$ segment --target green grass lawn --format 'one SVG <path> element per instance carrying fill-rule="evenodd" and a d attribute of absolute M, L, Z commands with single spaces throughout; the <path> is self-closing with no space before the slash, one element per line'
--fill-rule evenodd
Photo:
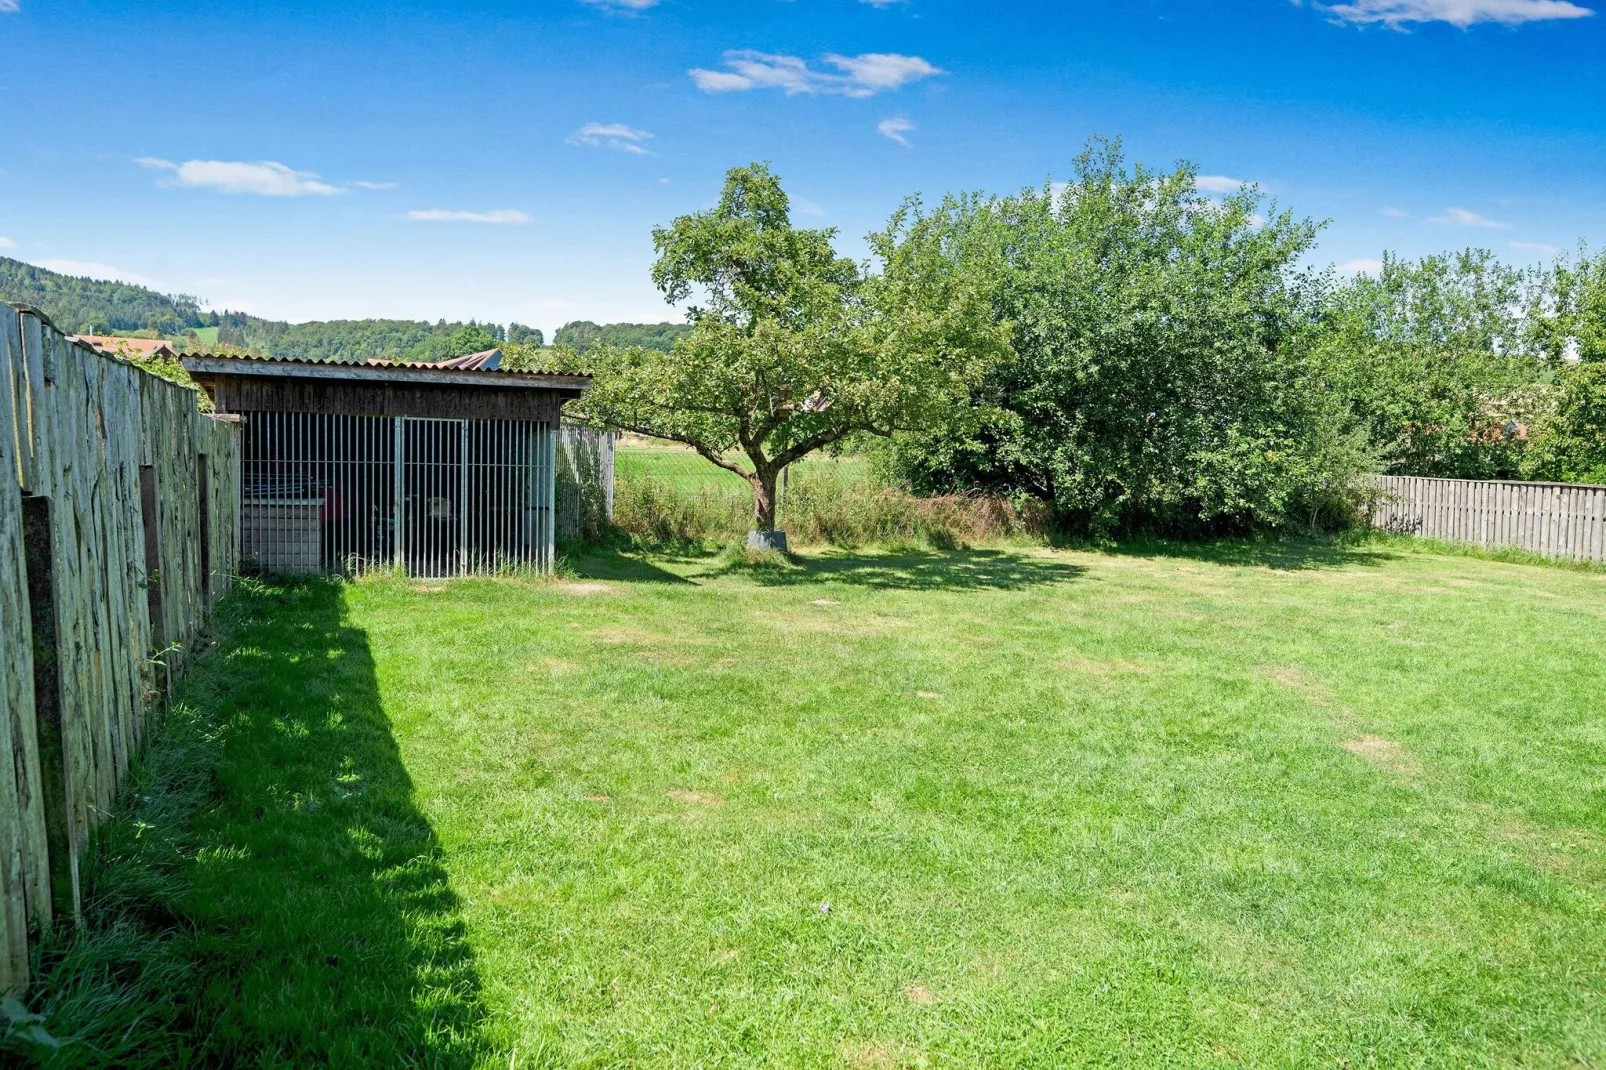
<path fill-rule="evenodd" d="M 1238 546 L 1147 552 L 805 553 L 790 570 L 728 569 L 712 558 L 598 556 L 577 560 L 571 582 L 370 582 L 242 591 L 219 654 L 191 678 L 190 702 L 208 710 L 174 731 L 206 739 L 211 770 L 192 771 L 193 815 L 132 814 L 156 831 L 114 842 L 107 881 L 130 880 L 179 935 L 169 938 L 182 1051 L 251 1064 L 563 1066 L 1602 1066 L 1606 1047 L 1606 575 L 1370 548 Z"/>

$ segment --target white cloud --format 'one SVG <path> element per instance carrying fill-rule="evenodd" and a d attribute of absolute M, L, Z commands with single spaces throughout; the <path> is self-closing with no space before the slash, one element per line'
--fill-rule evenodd
<path fill-rule="evenodd" d="M 565 139 L 569 144 L 608 148 L 634 154 L 651 154 L 641 143 L 654 136 L 649 132 L 618 123 L 608 124 L 589 122 Z"/>
<path fill-rule="evenodd" d="M 1237 192 L 1245 183 L 1240 179 L 1217 175 L 1198 175 L 1196 181 L 1197 188 L 1203 191 L 1215 193 L 1228 193 Z"/>
<path fill-rule="evenodd" d="M 882 9 L 906 2 L 908 0 L 860 0 L 861 3 L 865 3 L 878 9 Z"/>
<path fill-rule="evenodd" d="M 392 181 L 381 182 L 361 180 L 356 180 L 351 183 L 354 187 L 366 190 L 371 190 L 375 191 L 392 189 L 396 188 L 398 184 Z"/>
<path fill-rule="evenodd" d="M 1547 243 L 1513 240 L 1508 245 L 1515 250 L 1538 253 L 1547 256 L 1555 256 L 1561 250 Z"/>
<path fill-rule="evenodd" d="M 691 69 L 688 73 L 699 88 L 706 92 L 734 92 L 768 88 L 782 89 L 788 96 L 802 94 L 831 94 L 863 98 L 946 72 L 922 58 L 892 53 L 867 53 L 852 57 L 830 54 L 823 56 L 823 62 L 842 73 L 815 70 L 799 57 L 748 50 L 733 50 L 723 53 L 724 70 Z"/>
<path fill-rule="evenodd" d="M 1409 218 L 1409 214 L 1395 207 L 1385 207 L 1380 210 L 1380 214 L 1386 217 L 1396 219 L 1404 219 Z"/>
<path fill-rule="evenodd" d="M 0 0 L 0 13 L 16 13 L 21 9 L 18 0 Z"/>
<path fill-rule="evenodd" d="M 915 125 L 911 120 L 901 117 L 889 117 L 880 121 L 877 126 L 878 133 L 906 147 L 910 147 L 910 143 L 904 135 L 916 129 Z"/>
<path fill-rule="evenodd" d="M 823 217 L 826 213 L 824 209 L 816 203 L 805 198 L 793 197 L 789 199 L 791 208 L 800 215 L 815 217 Z"/>
<path fill-rule="evenodd" d="M 1463 28 L 1479 23 L 1491 22 L 1507 25 L 1516 25 L 1528 22 L 1585 18 L 1595 14 L 1591 9 L 1565 0 L 1350 0 L 1340 3 L 1313 2 L 1312 6 L 1331 15 L 1335 21 L 1359 24 L 1379 24 L 1400 30 L 1410 24 L 1444 22 Z"/>
<path fill-rule="evenodd" d="M 1511 229 L 1511 224 L 1490 219 L 1464 208 L 1449 207 L 1441 215 L 1430 217 L 1429 221 L 1436 224 L 1464 226 L 1491 229 Z"/>
<path fill-rule="evenodd" d="M 287 197 L 311 195 L 335 195 L 344 191 L 318 180 L 316 173 L 294 170 L 278 162 L 264 161 L 255 163 L 231 161 L 192 160 L 179 164 L 161 158 L 143 157 L 136 160 L 140 166 L 173 172 L 173 185 L 194 188 L 209 188 L 228 193 L 248 193 L 266 196 Z"/>
<path fill-rule="evenodd" d="M 1382 271 L 1383 265 L 1382 260 L 1369 258 L 1362 258 L 1348 261 L 1344 263 L 1335 265 L 1335 269 L 1338 273 L 1355 275 L 1360 274 L 1376 275 Z"/>
<path fill-rule="evenodd" d="M 32 262 L 37 266 L 69 276 L 108 279 L 146 286 L 155 286 L 154 282 L 149 278 L 133 272 L 129 272 L 108 264 L 97 262 L 66 259 L 40 259 Z"/>
<path fill-rule="evenodd" d="M 655 6 L 660 0 L 582 0 L 584 2 L 600 8 L 619 9 L 630 11 L 642 11 Z"/>
<path fill-rule="evenodd" d="M 522 211 L 510 209 L 500 209 L 481 212 L 459 210 L 430 209 L 426 210 L 413 210 L 406 213 L 406 220 L 411 221 L 428 221 L 467 222 L 497 224 L 524 224 L 531 221 L 531 217 Z"/>
<path fill-rule="evenodd" d="M 6 236 L 0 236 L 0 247 L 5 249 L 16 248 L 17 244 L 14 240 Z"/>

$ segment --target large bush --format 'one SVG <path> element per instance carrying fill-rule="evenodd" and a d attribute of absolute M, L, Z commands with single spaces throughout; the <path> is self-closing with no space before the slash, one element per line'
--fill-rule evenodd
<path fill-rule="evenodd" d="M 1546 364 L 1535 341 L 1545 322 L 1543 284 L 1537 276 L 1503 265 L 1485 250 L 1406 261 L 1387 256 L 1376 276 L 1362 275 L 1335 287 L 1329 294 L 1313 355 L 1325 383 L 1341 397 L 1377 449 L 1386 473 L 1480 479 L 1518 477 L 1530 427 L 1547 407 Z"/>
<path fill-rule="evenodd" d="M 1606 360 L 1592 360 L 1564 366 L 1559 374 L 1551 405 L 1535 427 L 1523 465 L 1523 476 L 1530 479 L 1606 484 Z"/>
<path fill-rule="evenodd" d="M 895 224 L 905 250 L 938 250 L 952 270 L 986 278 L 996 317 L 1010 323 L 1013 356 L 976 385 L 967 419 L 898 440 L 893 466 L 895 474 L 927 493 L 979 488 L 1006 494 L 1027 493 L 1051 503 L 1062 524 L 1100 532 L 1141 529 L 1192 532 L 1283 526 L 1349 513 L 1368 458 L 1346 410 L 1323 395 L 1303 355 L 1317 316 L 1319 285 L 1296 267 L 1315 242 L 1316 226 L 1266 204 L 1252 187 L 1216 201 L 1200 193 L 1191 166 L 1166 174 L 1126 165 L 1117 144 L 1096 142 L 1079 159 L 1074 181 L 1006 198 L 951 197 L 931 212 L 913 204 Z"/>

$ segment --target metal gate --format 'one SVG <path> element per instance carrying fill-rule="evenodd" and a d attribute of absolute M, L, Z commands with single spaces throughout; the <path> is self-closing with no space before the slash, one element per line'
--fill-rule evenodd
<path fill-rule="evenodd" d="M 378 568 L 399 568 L 414 576 L 433 577 L 551 569 L 553 553 L 555 434 L 548 423 L 535 421 L 450 419 L 277 412 L 245 413 L 241 494 L 242 554 L 264 572 L 358 574 Z"/>

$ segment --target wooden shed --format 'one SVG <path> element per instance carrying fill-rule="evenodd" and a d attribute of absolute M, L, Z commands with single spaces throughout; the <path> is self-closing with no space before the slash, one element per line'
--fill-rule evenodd
<path fill-rule="evenodd" d="M 589 387 L 589 377 L 417 364 L 337 363 L 202 355 L 182 357 L 183 366 L 208 394 L 218 412 L 242 418 L 241 556 L 264 571 L 284 573 L 347 572 L 397 566 L 416 576 L 433 577 L 552 567 L 557 434 L 562 406 Z"/>

